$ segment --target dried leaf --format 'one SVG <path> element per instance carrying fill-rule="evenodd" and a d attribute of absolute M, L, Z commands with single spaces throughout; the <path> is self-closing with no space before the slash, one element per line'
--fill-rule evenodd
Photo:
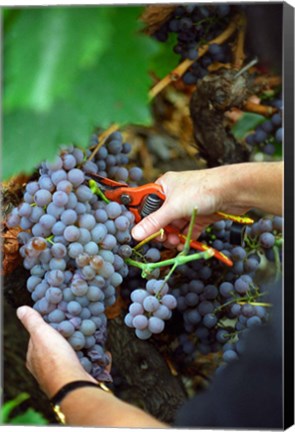
<path fill-rule="evenodd" d="M 22 230 L 19 226 L 14 228 L 8 229 L 4 232 L 5 228 L 3 229 L 1 234 L 2 240 L 2 248 L 3 260 L 2 264 L 1 275 L 6 275 L 10 273 L 20 264 L 21 258 L 18 252 L 19 248 L 19 244 L 17 238 L 18 233 Z"/>

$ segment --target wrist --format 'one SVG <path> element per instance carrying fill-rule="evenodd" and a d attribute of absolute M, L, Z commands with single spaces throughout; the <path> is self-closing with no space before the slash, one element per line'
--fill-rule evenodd
<path fill-rule="evenodd" d="M 42 385 L 44 391 L 49 399 L 50 399 L 64 386 L 71 382 L 79 380 L 88 381 L 94 383 L 98 382 L 92 377 L 82 368 L 78 370 L 63 371 L 63 374 L 56 374 L 51 380 L 46 383 Z"/>
<path fill-rule="evenodd" d="M 231 212 L 232 208 L 236 213 L 243 212 L 253 207 L 253 188 L 250 186 L 253 181 L 253 163 L 241 163 L 239 164 L 233 164 L 220 167 L 219 178 L 220 176 L 220 196 L 221 206 L 220 210 L 226 212 Z"/>
<path fill-rule="evenodd" d="M 70 411 L 71 413 L 72 404 L 75 399 L 75 394 L 83 389 L 84 396 L 88 394 L 87 389 L 93 388 L 97 391 L 98 390 L 109 393 L 109 394 L 113 394 L 111 390 L 107 387 L 105 383 L 98 381 L 94 382 L 87 380 L 75 380 L 61 387 L 57 393 L 50 400 L 53 410 L 59 422 L 63 424 L 67 424 L 66 412 L 65 414 L 64 410 L 68 411 L 68 407 L 70 407 Z M 99 395 L 97 393 L 95 393 L 96 399 Z M 71 399 L 68 404 L 67 399 Z M 78 401 L 79 403 L 80 396 L 79 395 Z M 74 395 L 71 394 L 74 393 Z"/>

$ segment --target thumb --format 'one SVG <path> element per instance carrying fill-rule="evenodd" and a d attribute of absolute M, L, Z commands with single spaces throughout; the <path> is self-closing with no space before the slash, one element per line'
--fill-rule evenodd
<path fill-rule="evenodd" d="M 17 316 L 20 320 L 28 332 L 32 335 L 36 330 L 38 328 L 44 324 L 44 321 L 40 314 L 32 308 L 28 306 L 22 306 L 17 309 Z"/>
<path fill-rule="evenodd" d="M 170 223 L 173 219 L 173 214 L 171 218 L 171 211 L 168 211 L 169 207 L 165 202 L 160 209 L 154 212 L 147 216 L 135 226 L 132 230 L 132 235 L 134 239 L 140 241 L 155 233 Z"/>

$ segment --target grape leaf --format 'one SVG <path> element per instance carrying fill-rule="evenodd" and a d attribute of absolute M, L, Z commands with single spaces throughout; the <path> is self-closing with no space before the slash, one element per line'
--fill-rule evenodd
<path fill-rule="evenodd" d="M 76 90 L 71 96 L 71 100 L 75 106 L 79 107 L 101 126 L 106 128 L 111 122 L 122 124 L 131 123 L 147 124 L 151 122 L 151 117 L 148 102 L 148 92 L 151 82 L 148 72 L 151 57 L 158 51 L 158 44 L 146 35 L 139 33 L 139 26 L 137 20 L 140 8 L 129 7 L 124 13 L 124 19 L 122 15 L 122 8 L 112 8 L 112 21 L 114 30 L 113 37 L 113 45 L 112 49 L 104 53 L 96 67 L 82 74 Z M 133 24 L 137 22 L 137 28 Z"/>
<path fill-rule="evenodd" d="M 247 133 L 248 132 L 253 130 L 260 124 L 267 120 L 264 116 L 258 114 L 252 113 L 243 113 L 242 117 L 238 120 L 232 128 L 231 130 L 236 139 L 240 139 L 244 138 Z"/>
<path fill-rule="evenodd" d="M 179 61 L 179 56 L 173 52 L 173 48 L 177 42 L 177 37 L 175 33 L 170 33 L 168 40 L 164 43 L 158 42 L 159 46 L 159 50 L 157 54 L 151 59 L 151 68 L 156 75 L 160 78 L 162 78 L 170 72 L 178 65 Z"/>
<path fill-rule="evenodd" d="M 19 108 L 4 112 L 3 167 L 3 177 L 8 178 L 15 173 L 24 172 L 29 172 L 44 159 L 51 159 L 57 152 L 59 145 L 73 143 L 79 145 L 86 146 L 90 135 L 96 126 L 107 127 L 112 123 L 116 122 L 122 125 L 128 123 L 136 123 L 147 124 L 151 119 L 147 96 L 151 81 L 148 72 L 151 57 L 157 50 L 157 44 L 147 36 L 139 32 L 139 23 L 137 18 L 141 9 L 136 7 L 109 7 L 105 16 L 112 25 L 111 45 L 100 56 L 92 66 L 80 72 L 77 76 L 76 83 L 67 98 L 56 100 L 48 111 L 39 111 L 35 109 Z M 78 26 L 77 32 L 81 33 Z"/>
<path fill-rule="evenodd" d="M 4 403 L 0 410 L 0 424 L 4 424 L 8 422 L 9 421 L 9 417 L 14 408 L 21 404 L 23 401 L 27 400 L 30 396 L 26 393 L 22 393 L 18 395 L 15 398 Z"/>
<path fill-rule="evenodd" d="M 29 173 L 44 159 L 52 160 L 57 152 L 61 144 L 69 144 L 73 143 L 86 146 L 90 135 L 96 123 L 71 105 L 62 101 L 55 104 L 49 113 L 37 113 L 31 110 L 19 110 L 4 116 L 3 133 L 3 177 L 6 179 L 19 172 Z"/>
<path fill-rule="evenodd" d="M 25 411 L 25 412 L 14 417 L 9 421 L 9 424 L 18 425 L 47 425 L 48 421 L 43 417 L 43 415 L 31 408 L 30 408 Z"/>
<path fill-rule="evenodd" d="M 110 34 L 111 30 L 110 22 L 107 18 L 110 8 L 92 7 L 85 8 L 69 7 L 58 7 L 50 8 L 45 8 L 24 9 L 17 15 L 11 28 L 5 33 L 4 44 L 4 110 L 9 111 L 15 108 L 28 108 L 38 111 L 46 111 L 50 109 L 57 98 L 69 94 L 80 70 L 90 67 L 105 50 L 111 42 Z"/>

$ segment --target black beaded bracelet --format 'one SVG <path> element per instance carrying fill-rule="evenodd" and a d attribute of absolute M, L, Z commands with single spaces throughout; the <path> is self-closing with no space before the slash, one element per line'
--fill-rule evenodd
<path fill-rule="evenodd" d="M 79 380 L 70 382 L 63 386 L 50 400 L 54 412 L 55 412 L 56 416 L 60 423 L 65 424 L 65 416 L 62 412 L 60 408 L 60 404 L 64 397 L 70 392 L 76 389 L 84 387 L 94 387 L 99 388 L 104 391 L 112 393 L 112 392 L 103 382 L 99 382 L 95 383 L 90 381 Z"/>

